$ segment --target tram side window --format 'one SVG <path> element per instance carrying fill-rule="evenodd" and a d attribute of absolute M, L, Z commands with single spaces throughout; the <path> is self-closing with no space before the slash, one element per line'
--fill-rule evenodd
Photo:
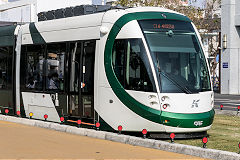
<path fill-rule="evenodd" d="M 26 57 L 25 62 L 26 60 L 27 64 L 25 67 L 26 73 L 25 77 L 26 77 L 25 81 L 25 85 L 27 89 L 32 89 L 42 91 L 43 89 L 43 73 L 44 67 L 43 69 L 44 63 L 44 46 L 40 45 L 31 45 L 33 46 L 28 46 L 25 48 L 25 54 L 24 51 L 23 49 L 22 52 L 24 53 Z"/>
<path fill-rule="evenodd" d="M 12 78 L 12 53 L 13 51 L 11 47 L 1 47 L 0 50 L 0 89 L 10 89 L 12 85 L 11 86 Z"/>
<path fill-rule="evenodd" d="M 150 66 L 147 55 L 144 48 L 142 41 L 139 39 L 130 39 L 126 40 L 115 40 L 112 57 L 113 62 L 113 67 L 116 75 L 118 79 L 121 84 L 125 89 L 130 90 L 142 91 L 151 92 L 155 91 L 154 82 L 151 69 Z"/>
<path fill-rule="evenodd" d="M 84 73 L 83 71 L 82 81 L 85 85 L 85 87 L 83 87 L 82 91 L 86 93 L 93 93 L 94 89 L 93 83 L 94 79 L 94 69 L 95 51 L 95 42 L 93 41 L 88 41 L 84 42 L 84 48 L 83 63 Z"/>
<path fill-rule="evenodd" d="M 81 44 L 76 42 L 75 43 L 71 43 L 70 46 L 70 55 L 71 59 L 70 68 L 71 66 L 70 75 L 70 91 L 73 92 L 78 92 L 79 86 L 78 88 L 79 82 L 79 74 L 76 73 L 80 73 L 79 65 L 78 65 L 79 63 L 81 51 Z"/>
<path fill-rule="evenodd" d="M 57 43 L 53 44 L 48 44 L 47 46 L 47 50 L 46 69 L 46 76 L 47 74 L 46 81 L 46 89 L 51 90 L 59 90 L 63 91 L 64 89 L 64 66 L 66 51 L 66 43 Z"/>
<path fill-rule="evenodd" d="M 125 46 L 125 40 L 115 40 L 112 57 L 113 69 L 114 67 L 115 75 L 116 75 L 118 80 L 122 85 L 123 86 L 125 86 L 124 75 L 124 71 L 125 67 L 124 69 L 125 61 L 124 63 L 125 53 L 125 49 L 124 44 Z"/>

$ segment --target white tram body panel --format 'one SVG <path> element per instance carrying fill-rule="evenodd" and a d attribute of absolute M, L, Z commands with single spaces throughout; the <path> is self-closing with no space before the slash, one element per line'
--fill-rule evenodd
<path fill-rule="evenodd" d="M 46 42 L 47 43 L 56 42 L 73 41 L 80 40 L 99 39 L 100 37 L 100 31 L 101 21 L 104 14 L 105 13 L 96 13 L 98 14 L 81 16 L 76 17 L 72 17 L 61 19 L 52 20 L 35 23 L 37 29 L 43 38 Z M 31 37 L 31 33 L 29 29 L 29 24 L 27 24 L 22 27 L 22 44 L 33 44 L 33 42 Z"/>
<path fill-rule="evenodd" d="M 162 106 L 164 104 L 166 104 L 169 106 L 165 109 L 161 106 L 161 110 L 174 113 L 202 113 L 208 111 L 210 111 L 213 107 L 213 94 L 210 90 L 210 92 L 201 93 L 197 94 L 190 94 L 192 95 L 184 94 L 176 94 L 170 93 L 172 94 L 166 94 L 160 93 L 159 96 L 161 97 L 165 97 L 165 101 L 161 101 Z"/>
<path fill-rule="evenodd" d="M 53 103 L 52 98 L 51 96 L 55 96 L 56 95 L 44 94 L 40 93 L 36 93 L 22 92 L 22 94 L 25 110 L 26 115 L 29 115 L 29 113 L 33 113 L 32 118 L 41 119 L 43 119 L 44 116 L 47 112 L 48 118 L 49 116 L 48 121 L 59 122 L 60 124 L 60 118 L 55 108 L 55 104 Z"/>

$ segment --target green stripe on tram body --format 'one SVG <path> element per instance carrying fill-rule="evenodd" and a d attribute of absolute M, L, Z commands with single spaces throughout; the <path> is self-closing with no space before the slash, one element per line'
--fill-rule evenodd
<path fill-rule="evenodd" d="M 206 127 L 211 125 L 213 121 L 215 112 L 213 111 L 215 110 L 211 110 L 211 111 L 203 113 L 189 114 L 176 113 L 166 112 L 162 112 L 161 117 L 163 121 L 164 125 L 175 127 L 188 128 L 193 128 Z M 166 123 L 164 123 L 165 120 L 169 121 Z"/>
<path fill-rule="evenodd" d="M 30 23 L 29 25 L 29 29 L 31 34 L 31 39 L 32 37 L 33 44 L 45 44 L 46 43 L 39 31 L 37 29 L 34 23 Z"/>
<path fill-rule="evenodd" d="M 214 111 L 212 110 L 208 112 L 195 114 L 185 114 L 165 112 L 151 108 L 140 103 L 127 93 L 120 83 L 117 79 L 112 66 L 112 50 L 114 43 L 115 39 L 123 26 L 129 22 L 133 20 L 156 19 L 167 19 L 178 20 L 190 22 L 192 21 L 189 18 L 185 16 L 173 13 L 161 12 L 138 12 L 136 13 L 131 13 L 124 15 L 118 19 L 112 28 L 107 39 L 104 55 L 104 62 L 106 75 L 109 83 L 112 89 L 116 95 L 121 101 L 121 102 L 131 110 L 140 116 L 150 121 L 165 125 L 174 127 L 191 128 L 205 127 L 211 125 L 213 120 L 214 115 Z M 194 125 L 194 121 L 203 121 L 202 125 L 198 126 Z M 165 120 L 169 120 L 169 123 L 163 123 Z"/>
<path fill-rule="evenodd" d="M 14 32 L 16 27 L 16 25 L 12 25 L 10 26 L 6 26 L 0 27 L 0 47 L 7 46 L 13 46 L 15 42 Z"/>

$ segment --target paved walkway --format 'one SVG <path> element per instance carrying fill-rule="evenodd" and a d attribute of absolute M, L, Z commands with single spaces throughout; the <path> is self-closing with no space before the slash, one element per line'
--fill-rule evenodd
<path fill-rule="evenodd" d="M 195 157 L 179 154 L 163 151 L 147 148 L 114 142 L 81 136 L 64 133 L 46 129 L 28 126 L 2 121 L 0 121 L 0 159 L 166 159 L 164 160 L 173 159 L 192 159 L 199 160 L 202 158 Z"/>

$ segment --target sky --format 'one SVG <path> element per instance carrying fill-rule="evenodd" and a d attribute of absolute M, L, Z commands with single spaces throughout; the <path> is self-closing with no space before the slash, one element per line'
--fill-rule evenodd
<path fill-rule="evenodd" d="M 197 7 L 202 8 L 204 7 L 205 0 L 189 0 L 189 4 L 190 4 Z"/>

